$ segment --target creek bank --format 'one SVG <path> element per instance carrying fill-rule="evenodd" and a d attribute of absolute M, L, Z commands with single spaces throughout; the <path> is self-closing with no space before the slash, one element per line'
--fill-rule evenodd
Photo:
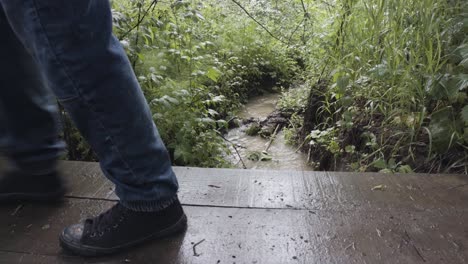
<path fill-rule="evenodd" d="M 272 136 L 275 130 L 281 131 L 283 127 L 287 126 L 292 115 L 292 112 L 284 112 L 280 110 L 275 110 L 270 113 L 267 117 L 262 119 L 251 117 L 242 120 L 240 123 L 248 127 L 245 131 L 249 136 L 254 136 L 258 135 L 265 138 Z"/>
<path fill-rule="evenodd" d="M 228 123 L 234 127 L 224 136 L 231 142 L 230 147 L 232 155 L 228 155 L 227 159 L 240 168 L 245 167 L 249 169 L 277 169 L 300 170 L 311 170 L 311 167 L 307 165 L 307 157 L 302 153 L 296 151 L 296 148 L 287 144 L 282 129 L 288 125 L 292 112 L 283 112 L 275 108 L 276 104 L 281 95 L 277 93 L 275 94 L 267 94 L 262 96 L 251 98 L 239 114 L 237 118 Z M 276 129 L 276 134 L 273 141 L 271 139 Z M 268 148 L 268 152 L 264 151 Z"/>

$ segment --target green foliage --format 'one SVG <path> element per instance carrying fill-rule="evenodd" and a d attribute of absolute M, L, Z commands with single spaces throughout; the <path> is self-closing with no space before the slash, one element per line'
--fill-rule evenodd
<path fill-rule="evenodd" d="M 160 88 L 165 94 L 163 97 L 152 99 L 151 104 L 154 114 L 155 121 L 161 133 L 162 138 L 166 139 L 166 144 L 172 155 L 175 162 L 179 164 L 213 167 L 225 166 L 227 165 L 223 158 L 222 154 L 227 150 L 223 142 L 216 129 L 227 125 L 225 121 L 221 119 L 217 119 L 218 113 L 211 108 L 224 102 L 223 96 L 213 97 L 199 95 L 204 92 L 198 89 L 184 90 L 179 90 L 167 83 L 166 86 Z"/>
<path fill-rule="evenodd" d="M 276 87 L 281 89 L 283 94 L 278 105 L 280 110 L 293 114 L 284 133 L 288 142 L 300 144 L 321 169 L 343 169 L 340 163 L 354 170 L 396 172 L 425 171 L 468 172 L 468 2 L 460 0 L 336 0 L 324 1 L 302 0 L 274 1 L 215 1 L 179 0 L 170 2 L 143 0 L 114 0 L 113 5 L 115 33 L 127 51 L 144 93 L 149 102 L 162 137 L 172 156 L 175 164 L 198 166 L 228 166 L 222 158 L 228 150 L 218 132 L 226 128 L 226 121 L 232 118 L 239 106 L 251 96 Z M 297 88 L 288 90 L 292 83 L 300 83 Z"/>
<path fill-rule="evenodd" d="M 339 146 L 338 142 L 338 138 L 336 136 L 336 132 L 333 128 L 329 128 L 325 130 L 314 130 L 308 135 L 309 143 L 310 146 L 318 145 L 322 147 L 324 147 L 331 153 L 337 157 L 339 156 L 342 151 Z"/>
<path fill-rule="evenodd" d="M 285 140 L 287 144 L 292 145 L 299 143 L 299 134 L 302 128 L 303 124 L 303 117 L 297 113 L 293 113 L 290 119 L 289 124 L 287 127 L 283 128 L 283 132 Z"/>
<path fill-rule="evenodd" d="M 298 113 L 302 113 L 306 108 L 309 91 L 309 87 L 306 85 L 300 85 L 298 87 L 282 91 L 282 95 L 277 105 L 278 108 L 283 111 L 292 111 Z"/>
<path fill-rule="evenodd" d="M 371 166 L 377 169 L 379 169 L 379 172 L 384 173 L 396 173 L 394 172 L 403 173 L 409 173 L 413 172 L 413 171 L 409 165 L 401 165 L 401 163 L 396 163 L 396 159 L 392 158 L 387 161 L 383 159 L 378 159 L 371 163 Z"/>
<path fill-rule="evenodd" d="M 256 136 L 261 130 L 261 126 L 257 123 L 254 123 L 250 125 L 245 132 L 247 135 L 252 136 Z"/>
<path fill-rule="evenodd" d="M 309 78 L 317 82 L 325 79 L 329 83 L 316 116 L 306 116 L 307 119 L 321 120 L 316 125 L 322 132 L 331 129 L 337 133 L 335 138 L 319 137 L 321 144 L 329 146 L 338 141 L 339 148 L 348 154 L 343 157 L 356 170 L 388 169 L 395 172 L 404 163 L 412 164 L 417 171 L 457 170 L 464 173 L 468 170 L 465 113 L 468 102 L 468 66 L 468 4 L 464 1 L 422 0 L 405 1 L 401 0 L 389 1 L 382 0 L 360 1 L 340 0 L 330 3 L 311 3 L 307 8 L 323 10 L 310 15 L 317 22 L 312 30 L 316 36 L 307 42 L 306 49 L 311 55 L 307 64 L 311 73 Z M 375 166 L 375 161 L 396 161 L 384 166 Z M 373 135 L 373 143 L 366 142 L 367 135 Z M 335 156 L 337 149 L 330 149 Z M 354 146 L 353 152 L 348 146 Z"/>
<path fill-rule="evenodd" d="M 226 121 L 249 96 L 261 93 L 278 85 L 288 85 L 294 77 L 297 63 L 289 55 L 284 47 L 259 32 L 255 23 L 241 15 L 239 8 L 232 10 L 225 9 L 229 4 L 212 1 L 177 1 L 170 3 L 139 0 L 133 1 L 114 1 L 114 18 L 115 32 L 127 51 L 146 97 L 150 103 L 158 129 L 171 154 L 175 164 L 195 166 L 220 167 L 228 166 L 223 158 L 228 149 L 219 134 L 227 125 Z"/>
<path fill-rule="evenodd" d="M 97 161 L 97 157 L 95 153 L 91 149 L 87 142 L 83 139 L 81 135 L 77 129 L 73 124 L 70 118 L 61 105 L 59 105 L 61 119 L 63 128 L 61 136 L 66 143 L 67 144 L 64 158 L 68 160 L 87 161 Z"/>

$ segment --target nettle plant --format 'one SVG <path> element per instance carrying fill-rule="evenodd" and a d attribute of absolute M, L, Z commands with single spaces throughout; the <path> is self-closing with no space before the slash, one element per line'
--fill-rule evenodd
<path fill-rule="evenodd" d="M 223 96 L 217 93 L 213 88 L 221 73 L 218 69 L 216 61 L 212 55 L 213 43 L 203 40 L 207 36 L 202 36 L 198 30 L 199 26 L 205 19 L 200 12 L 201 4 L 192 5 L 188 2 L 178 1 L 171 4 L 156 4 L 146 1 L 124 2 L 124 7 L 114 16 L 116 27 L 122 34 L 122 42 L 127 49 L 145 95 L 149 102 L 162 137 L 175 163 L 181 165 L 191 165 L 217 167 L 227 165 L 223 158 L 223 154 L 227 149 L 222 139 L 218 134 L 218 129 L 227 125 L 218 111 L 229 111 Z M 136 23 L 140 23 L 132 32 L 128 34 L 128 26 Z"/>
<path fill-rule="evenodd" d="M 353 169 L 364 170 L 382 170 L 382 160 L 395 172 L 395 167 L 409 165 L 416 171 L 467 171 L 468 144 L 467 135 L 468 98 L 467 93 L 467 5 L 466 1 L 419 0 L 409 1 L 398 0 L 392 1 L 379 0 L 363 1 L 340 0 L 327 3 L 309 3 L 306 8 L 313 11 L 310 19 L 316 22 L 311 28 L 314 36 L 306 42 L 307 62 L 311 90 L 325 83 L 327 88 L 309 97 L 307 109 L 318 110 L 305 118 L 304 125 L 312 119 L 319 120 L 302 135 L 306 140 L 311 130 L 319 129 L 325 131 L 330 128 L 335 128 L 337 139 L 330 139 L 330 144 L 338 142 L 344 157 L 342 161 L 353 165 Z M 376 139 L 374 148 L 365 144 L 365 134 L 372 134 Z M 338 153 L 332 150 L 329 154 Z M 317 107 L 317 97 L 320 101 Z M 406 166 L 402 171 L 408 171 Z"/>
<path fill-rule="evenodd" d="M 273 45 L 269 37 L 259 37 L 253 22 L 232 13 L 221 11 L 223 4 L 213 1 L 175 1 L 170 3 L 153 1 L 136 0 L 138 1 L 114 1 L 114 17 L 115 31 L 128 53 L 143 89 L 144 94 L 150 103 L 159 130 L 176 164 L 217 167 L 227 165 L 222 156 L 228 151 L 225 143 L 220 135 L 220 131 L 226 129 L 227 124 L 225 120 L 230 119 L 234 112 L 249 95 L 256 94 L 263 90 L 262 84 L 270 82 L 272 86 L 289 82 L 293 75 L 294 63 L 280 47 Z"/>

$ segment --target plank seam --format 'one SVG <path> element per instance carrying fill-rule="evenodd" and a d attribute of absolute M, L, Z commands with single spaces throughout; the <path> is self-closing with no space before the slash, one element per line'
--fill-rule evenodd
<path fill-rule="evenodd" d="M 50 257 L 63 256 L 68 258 L 69 257 L 71 258 L 73 256 L 68 256 L 59 254 L 52 254 L 40 253 L 28 252 L 22 251 L 10 250 L 0 249 L 0 253 L 6 253 L 19 254 L 24 255 L 41 256 Z"/>
<path fill-rule="evenodd" d="M 263 207 L 241 206 L 217 205 L 207 205 L 184 203 L 180 203 L 184 206 L 197 207 L 215 208 L 238 209 L 264 210 L 294 211 L 309 211 L 310 213 L 323 212 L 352 212 L 359 211 L 362 209 L 358 208 L 347 209 L 333 210 L 316 208 L 284 207 Z M 72 196 L 68 195 L 64 198 L 71 199 L 97 201 L 114 202 L 118 202 L 118 199 L 112 199 L 89 197 Z M 405 212 L 420 213 L 435 211 L 442 211 L 436 208 L 424 209 L 409 208 L 408 210 L 403 210 L 402 211 L 401 208 L 397 209 L 401 212 Z M 372 212 L 393 211 L 392 208 L 388 210 L 384 210 L 380 209 L 376 210 L 371 210 L 367 208 L 361 211 Z M 468 212 L 468 208 L 457 208 L 459 213 L 463 213 Z M 447 211 L 452 211 L 451 209 Z"/>
<path fill-rule="evenodd" d="M 282 207 L 246 207 L 238 206 L 216 205 L 202 205 L 198 204 L 180 203 L 184 206 L 199 207 L 208 207 L 221 208 L 242 209 L 255 209 L 260 210 L 258 209 L 269 210 L 286 210 L 307 211 L 314 211 L 314 209 L 300 208 L 296 208 L 292 207 L 288 208 Z M 84 200 L 103 201 L 114 202 L 118 202 L 118 200 L 116 199 L 97 198 L 93 197 L 88 197 L 74 196 L 66 195 L 65 198 L 70 199 Z"/>

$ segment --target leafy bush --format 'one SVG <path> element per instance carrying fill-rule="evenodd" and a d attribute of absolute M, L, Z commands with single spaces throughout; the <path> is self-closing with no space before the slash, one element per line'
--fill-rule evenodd
<path fill-rule="evenodd" d="M 339 157 L 354 169 L 363 170 L 383 169 L 375 166 L 375 161 L 385 161 L 393 170 L 396 164 L 407 164 L 417 171 L 450 171 L 467 172 L 468 142 L 466 137 L 467 86 L 466 50 L 468 27 L 467 12 L 468 4 L 463 1 L 421 0 L 404 1 L 400 0 L 390 1 L 381 0 L 363 1 L 341 0 L 313 15 L 315 20 L 322 21 L 313 30 L 317 37 L 308 41 L 307 48 L 312 53 L 308 65 L 311 72 L 311 83 L 326 80 L 328 84 L 317 112 L 305 117 L 305 121 L 313 119 L 321 122 L 313 122 L 315 127 L 307 127 L 304 135 L 315 129 L 326 131 L 332 127 L 336 132 L 341 151 Z M 366 135 L 372 135 L 374 143 L 368 144 Z M 308 108 L 312 107 L 313 96 L 308 99 Z M 325 7 L 323 3 L 313 5 Z M 306 147 L 312 151 L 318 148 Z M 330 144 L 337 139 L 330 139 Z"/>
<path fill-rule="evenodd" d="M 215 1 L 176 1 L 172 3 L 156 3 L 152 1 L 137 0 L 139 1 L 115 1 L 114 17 L 115 31 L 128 53 L 141 84 L 143 91 L 153 110 L 155 121 L 175 163 L 181 165 L 220 167 L 229 165 L 222 159 L 228 150 L 219 132 L 227 127 L 226 120 L 231 118 L 239 107 L 249 96 L 261 93 L 278 85 L 287 86 L 294 78 L 297 63 L 287 53 L 287 49 L 277 45 L 270 38 L 258 34 L 258 30 L 254 22 L 238 15 L 239 12 L 228 11 L 224 8 L 226 4 Z"/>

